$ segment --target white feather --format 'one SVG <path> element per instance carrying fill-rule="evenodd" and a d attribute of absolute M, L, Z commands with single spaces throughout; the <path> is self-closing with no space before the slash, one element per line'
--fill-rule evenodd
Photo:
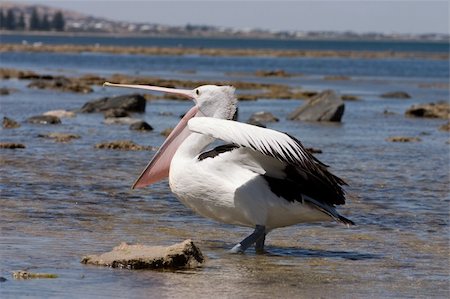
<path fill-rule="evenodd" d="M 267 155 L 270 155 L 284 162 L 288 162 L 302 166 L 307 162 L 311 163 L 308 159 L 309 155 L 299 143 L 286 134 L 273 130 L 243 123 L 233 121 L 207 117 L 198 117 L 192 119 L 188 122 L 188 126 L 191 131 L 242 146 L 252 148 Z"/>

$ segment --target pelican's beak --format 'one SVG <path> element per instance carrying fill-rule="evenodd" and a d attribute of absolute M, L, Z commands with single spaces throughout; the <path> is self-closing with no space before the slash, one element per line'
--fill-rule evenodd
<path fill-rule="evenodd" d="M 131 188 L 141 188 L 166 178 L 169 174 L 170 163 L 176 151 L 181 144 L 191 133 L 187 127 L 188 121 L 199 113 L 198 107 L 194 105 L 185 115 L 167 138 L 135 182 Z M 159 91 L 172 94 L 181 95 L 194 100 L 194 92 L 190 90 L 177 89 L 153 86 L 139 85 L 113 84 L 105 81 L 104 86 L 108 86 L 143 89 L 153 91 Z"/>

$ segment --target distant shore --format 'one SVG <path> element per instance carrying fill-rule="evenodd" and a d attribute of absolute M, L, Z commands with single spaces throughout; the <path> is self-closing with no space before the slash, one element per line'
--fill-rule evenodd
<path fill-rule="evenodd" d="M 189 55 L 212 56 L 243 56 L 292 57 L 323 58 L 347 58 L 370 59 L 395 58 L 412 59 L 424 59 L 449 60 L 449 53 L 411 52 L 379 51 L 317 50 L 284 50 L 262 49 L 227 49 L 205 48 L 164 47 L 117 46 L 91 45 L 74 45 L 70 44 L 62 45 L 52 45 L 37 43 L 33 44 L 0 44 L 0 52 L 42 52 L 73 53 L 90 52 L 116 54 L 147 55 L 167 55 L 176 56 Z"/>
<path fill-rule="evenodd" d="M 0 35 L 13 35 L 36 36 L 57 36 L 94 37 L 137 37 L 160 38 L 191 38 L 195 39 L 199 38 L 212 39 L 236 39 L 275 40 L 287 40 L 310 41 L 336 41 L 349 42 L 353 41 L 374 42 L 413 42 L 436 43 L 441 43 L 448 41 L 444 39 L 410 38 L 372 38 L 350 37 L 327 37 L 319 36 L 315 37 L 307 36 L 294 38 L 269 36 L 244 36 L 240 35 L 234 36 L 216 34 L 218 35 L 197 35 L 175 34 L 146 33 L 130 32 L 88 32 L 66 31 L 29 31 L 5 30 L 0 30 Z"/>

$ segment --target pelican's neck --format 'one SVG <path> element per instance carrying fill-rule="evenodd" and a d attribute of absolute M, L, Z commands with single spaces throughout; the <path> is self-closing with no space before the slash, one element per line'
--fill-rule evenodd
<path fill-rule="evenodd" d="M 196 133 L 191 133 L 183 142 L 179 147 L 176 152 L 174 158 L 177 157 L 190 158 L 194 158 L 198 155 L 210 144 L 216 139 L 202 134 Z"/>

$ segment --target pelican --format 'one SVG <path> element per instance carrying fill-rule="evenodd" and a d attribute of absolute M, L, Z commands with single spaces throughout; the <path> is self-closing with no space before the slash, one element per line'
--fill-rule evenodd
<path fill-rule="evenodd" d="M 134 88 L 180 95 L 193 100 L 195 104 L 184 116 L 159 149 L 131 188 L 142 188 L 168 177 L 171 190 L 183 204 L 202 216 L 225 223 L 253 228 L 254 232 L 230 249 L 232 253 L 242 253 L 254 244 L 257 253 L 263 253 L 266 235 L 273 229 L 303 223 L 326 221 L 335 221 L 349 226 L 355 223 L 337 213 L 335 206 L 345 204 L 344 181 L 327 170 L 328 166 L 321 162 L 307 151 L 299 140 L 288 134 L 231 120 L 236 110 L 237 101 L 234 86 L 224 86 L 206 85 L 190 90 L 141 85 L 113 84 L 106 81 L 105 86 Z M 211 149 L 207 149 L 215 140 L 221 140 L 224 144 Z"/>

